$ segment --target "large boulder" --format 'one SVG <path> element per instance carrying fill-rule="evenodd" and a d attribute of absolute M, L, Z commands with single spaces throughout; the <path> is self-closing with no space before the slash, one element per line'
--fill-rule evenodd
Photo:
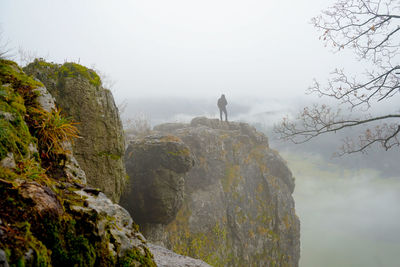
<path fill-rule="evenodd" d="M 171 134 L 180 138 L 189 148 L 196 164 L 185 176 L 185 195 L 183 204 L 174 220 L 164 226 L 156 225 L 145 231 L 145 236 L 152 242 L 163 245 L 177 253 L 201 259 L 214 266 L 298 266 L 300 248 L 299 233 L 299 220 L 295 213 L 295 207 L 292 195 L 294 188 L 294 179 L 285 162 L 276 151 L 269 148 L 267 137 L 246 123 L 222 122 L 201 117 L 193 119 L 191 123 L 185 125 L 171 124 L 154 127 L 162 134 Z"/>
<path fill-rule="evenodd" d="M 113 200 L 118 201 L 122 192 L 126 179 L 123 157 L 125 148 L 123 130 L 118 111 L 111 93 L 109 90 L 102 87 L 100 78 L 94 71 L 74 63 L 64 63 L 64 65 L 48 63 L 42 60 L 36 60 L 23 69 L 25 72 L 33 76 L 41 81 L 55 98 L 57 106 L 61 109 L 63 114 L 74 119 L 77 124 L 81 137 L 74 142 L 73 147 L 75 156 L 79 164 L 86 174 L 88 184 L 99 188 L 109 197 Z"/>
<path fill-rule="evenodd" d="M 125 157 L 127 173 L 130 177 L 130 182 L 128 188 L 121 198 L 120 204 L 126 208 L 131 214 L 135 221 L 144 226 L 146 224 L 167 224 L 174 219 L 178 211 L 182 206 L 184 195 L 184 174 L 188 172 L 193 165 L 193 161 L 188 148 L 181 140 L 175 137 L 164 135 L 166 136 L 150 136 L 132 141 L 128 146 Z"/>

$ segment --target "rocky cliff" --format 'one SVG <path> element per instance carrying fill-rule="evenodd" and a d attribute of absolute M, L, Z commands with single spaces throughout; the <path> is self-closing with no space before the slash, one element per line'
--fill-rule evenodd
<path fill-rule="evenodd" d="M 55 64 L 46 62 L 42 60 L 36 60 L 23 69 L 26 73 L 32 75 L 41 81 L 55 98 L 57 106 L 61 108 L 62 114 L 68 117 L 72 117 L 74 121 L 79 122 L 76 126 L 79 130 L 79 134 L 81 138 L 78 138 L 73 145 L 74 154 L 78 162 L 86 174 L 88 184 L 99 188 L 114 201 L 118 201 L 122 192 L 126 179 L 126 175 L 123 160 L 125 148 L 122 126 L 116 106 L 112 95 L 110 91 L 102 87 L 100 78 L 94 71 L 80 65 L 73 63 Z"/>
<path fill-rule="evenodd" d="M 135 140 L 129 145 L 125 155 L 127 172 L 129 172 L 131 177 L 128 188 L 122 197 L 120 204 L 125 207 L 135 218 L 135 220 L 143 226 L 149 223 L 154 224 L 166 224 L 170 222 L 174 219 L 177 212 L 182 206 L 184 195 L 184 174 L 188 172 L 193 165 L 193 160 L 190 156 L 189 148 L 177 137 L 169 136 L 149 136 L 139 140 Z"/>
<path fill-rule="evenodd" d="M 71 143 L 77 132 L 73 122 L 62 116 L 54 104 L 54 100 L 42 83 L 26 75 L 14 62 L 0 59 L 0 260 L 3 266 L 74 266 L 156 266 L 145 240 L 127 211 L 120 206 L 114 203 L 97 189 L 86 186 L 84 172 L 76 161 L 72 152 Z"/>
<path fill-rule="evenodd" d="M 142 220 L 141 225 L 145 236 L 154 243 L 161 244 L 178 253 L 201 259 L 214 266 L 298 266 L 299 254 L 299 221 L 296 215 L 292 195 L 294 188 L 294 178 L 283 160 L 276 151 L 269 148 L 267 138 L 246 123 L 225 123 L 205 118 L 194 118 L 190 124 L 178 124 L 170 123 L 154 127 L 158 137 L 131 142 L 128 149 L 132 153 L 126 156 L 128 172 L 132 179 L 146 176 L 142 168 L 133 164 L 139 154 L 141 159 L 148 158 L 148 174 L 153 167 L 160 185 L 165 180 L 165 188 L 170 192 L 175 192 L 177 196 L 168 199 L 179 199 L 183 193 L 182 204 L 173 206 L 180 208 L 175 210 L 171 220 L 157 220 L 158 212 L 154 209 L 151 220 Z M 182 161 L 194 160 L 194 166 L 185 175 L 186 169 L 174 177 L 181 177 L 184 182 L 184 190 L 170 187 L 170 176 L 163 174 L 173 172 L 173 162 L 169 163 L 167 155 L 180 155 Z M 175 136 L 175 143 L 183 143 L 191 153 L 177 153 L 178 148 L 165 140 L 166 136 Z M 137 201 L 133 201 L 133 193 L 126 193 L 124 206 L 136 210 Z M 165 195 L 161 189 L 147 190 L 148 198 L 159 199 Z M 165 162 L 161 164 L 158 158 L 164 158 Z M 150 155 L 157 155 L 155 161 Z M 143 205 L 153 205 L 151 201 Z M 144 184 L 147 178 L 141 178 Z M 158 154 L 154 149 L 158 146 Z M 135 220 L 135 211 L 132 216 Z M 154 184 L 149 184 L 150 189 Z"/>
<path fill-rule="evenodd" d="M 0 266 L 153 266 L 172 267 L 209 266 L 205 262 L 180 255 L 159 246 L 148 243 L 127 211 L 119 205 L 114 203 L 98 189 L 86 185 L 86 175 L 75 158 L 73 151 L 73 139 L 79 136 L 74 122 L 62 115 L 56 106 L 55 100 L 42 83 L 25 74 L 17 64 L 11 61 L 0 59 Z M 35 61 L 43 66 L 59 68 L 59 65 Z M 96 77 L 93 73 L 82 66 L 74 64 L 73 66 L 81 69 Z M 103 110 L 93 109 L 86 112 L 95 113 Z M 89 79 L 78 75 L 75 79 Z M 106 147 L 107 151 L 113 151 L 114 147 Z M 97 114 L 86 114 L 95 118 Z M 111 140 L 108 145 L 118 143 Z M 175 162 L 182 167 L 182 161 Z M 186 168 L 192 164 L 190 160 Z M 43 79 L 50 76 L 46 74 Z"/>

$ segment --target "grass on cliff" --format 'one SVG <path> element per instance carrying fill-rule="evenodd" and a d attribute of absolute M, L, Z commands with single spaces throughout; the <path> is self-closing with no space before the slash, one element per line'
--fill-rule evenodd
<path fill-rule="evenodd" d="M 93 70 L 79 64 L 72 62 L 67 62 L 61 65 L 59 64 L 51 63 L 47 62 L 42 59 L 36 59 L 25 68 L 30 69 L 40 70 L 44 72 L 49 78 L 55 79 L 56 77 L 60 78 L 64 78 L 68 77 L 73 78 L 80 77 L 88 81 L 92 85 L 97 87 L 102 84 L 100 76 Z"/>
<path fill-rule="evenodd" d="M 21 75 L 22 71 L 13 61 L 1 60 L 0 63 L 0 143 L 0 160 L 6 157 L 8 153 L 12 153 L 17 161 L 21 160 L 29 154 L 29 144 L 34 143 L 36 139 L 30 134 L 28 126 L 25 122 L 25 118 L 29 115 L 25 107 L 26 102 L 34 105 L 34 100 L 37 96 L 32 90 L 42 84 L 25 75 Z"/>
<path fill-rule="evenodd" d="M 79 136 L 78 129 L 74 126 L 78 124 L 65 117 L 61 115 L 61 110 L 57 109 L 50 112 L 43 110 L 37 109 L 33 109 L 33 112 L 36 113 L 38 119 L 40 120 L 34 122 L 35 134 L 40 137 L 38 141 L 39 147 L 41 147 L 45 157 L 51 158 L 53 154 L 64 154 L 68 152 L 64 147 L 64 143 L 70 141 L 72 142 L 74 138 L 78 138 Z"/>
<path fill-rule="evenodd" d="M 97 87 L 101 85 L 101 80 L 99 76 L 98 76 L 96 72 L 76 63 L 68 62 L 69 63 L 65 63 L 60 67 L 59 72 L 59 74 L 65 77 L 73 77 L 80 76 L 88 80 L 90 84 L 91 84 Z"/>
<path fill-rule="evenodd" d="M 8 153 L 12 153 L 18 162 L 26 158 L 30 153 L 34 154 L 40 152 L 35 159 L 39 160 L 39 155 L 42 160 L 49 162 L 55 161 L 58 162 L 58 155 L 67 153 L 64 147 L 65 142 L 71 141 L 78 136 L 78 131 L 73 121 L 60 115 L 60 110 L 55 110 L 48 112 L 40 107 L 37 101 L 38 93 L 35 89 L 44 85 L 23 73 L 16 63 L 6 60 L 0 61 L 0 109 L 1 115 L 0 126 L 0 160 L 6 157 Z M 39 150 L 38 152 L 32 150 L 33 144 L 38 144 Z M 54 166 L 54 164 L 46 164 L 49 166 Z"/>

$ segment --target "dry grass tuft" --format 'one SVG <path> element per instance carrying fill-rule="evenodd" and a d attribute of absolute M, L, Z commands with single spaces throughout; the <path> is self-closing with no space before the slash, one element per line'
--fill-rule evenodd
<path fill-rule="evenodd" d="M 71 121 L 71 119 L 62 116 L 60 108 L 52 111 L 53 112 L 48 112 L 44 110 L 40 109 L 34 109 L 38 119 L 35 124 L 34 128 L 36 128 L 39 146 L 44 154 L 45 158 L 51 158 L 53 155 L 64 154 L 68 152 L 65 147 L 65 142 L 73 142 L 73 138 L 79 138 L 79 132 L 75 125 L 79 124 Z"/>

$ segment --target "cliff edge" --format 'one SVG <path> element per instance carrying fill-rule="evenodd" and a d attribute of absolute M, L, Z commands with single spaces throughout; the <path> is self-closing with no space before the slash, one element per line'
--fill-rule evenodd
<path fill-rule="evenodd" d="M 186 157 L 194 161 L 194 166 L 185 173 L 180 174 L 184 181 L 182 202 L 172 218 L 165 220 L 156 220 L 157 212 L 152 214 L 152 220 L 143 221 L 140 225 L 146 238 L 154 243 L 163 245 L 177 253 L 201 259 L 213 266 L 298 266 L 300 247 L 300 224 L 295 212 L 295 207 L 292 195 L 294 188 L 294 179 L 286 164 L 276 151 L 269 148 L 267 137 L 246 123 L 222 122 L 218 120 L 199 117 L 192 120 L 190 124 L 168 123 L 154 127 L 155 135 L 162 136 L 173 136 L 187 147 L 191 153 L 186 153 Z M 130 151 L 141 151 L 141 158 L 152 149 L 145 145 L 146 141 L 137 140 L 130 143 Z M 159 181 L 163 181 L 161 169 L 171 169 L 172 164 L 157 165 Z M 127 208 L 138 205 L 128 193 L 124 197 Z M 133 180 L 138 174 L 143 173 L 140 169 L 128 168 L 128 173 Z M 126 164 L 131 166 L 137 154 L 133 153 L 130 158 L 126 156 Z M 158 155 L 177 153 L 173 151 L 169 153 L 164 143 Z M 158 199 L 159 189 L 148 192 Z M 182 191 L 175 191 L 181 196 Z M 169 180 L 166 175 L 163 180 Z"/>

